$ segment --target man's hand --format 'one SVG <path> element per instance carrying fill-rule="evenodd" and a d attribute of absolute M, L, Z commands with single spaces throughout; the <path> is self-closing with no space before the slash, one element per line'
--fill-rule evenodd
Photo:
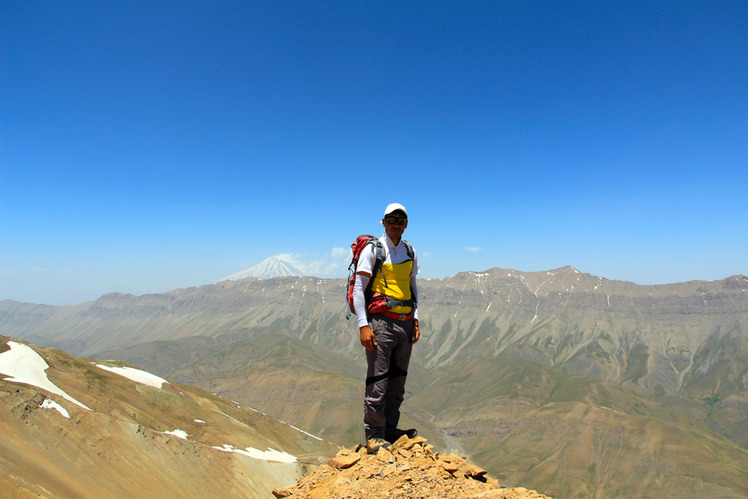
<path fill-rule="evenodd" d="M 414 344 L 419 340 L 420 336 L 420 330 L 418 320 L 414 320 L 413 327 L 412 340 L 412 344 Z"/>
<path fill-rule="evenodd" d="M 369 351 L 374 351 L 377 344 L 375 336 L 371 328 L 367 325 L 360 327 L 360 340 L 362 345 Z"/>

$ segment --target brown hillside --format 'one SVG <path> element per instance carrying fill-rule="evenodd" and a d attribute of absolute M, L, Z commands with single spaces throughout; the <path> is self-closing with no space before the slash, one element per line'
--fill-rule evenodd
<path fill-rule="evenodd" d="M 251 409 L 190 386 L 167 383 L 158 389 L 101 369 L 90 359 L 70 356 L 59 350 L 33 348 L 48 366 L 44 373 L 52 383 L 91 409 L 85 409 L 56 394 L 25 382 L 10 382 L 8 372 L 0 372 L 0 497 L 109 498 L 179 497 L 184 498 L 227 497 L 264 499 L 271 496 L 272 489 L 283 484 L 292 484 L 311 467 L 324 463 L 338 448 L 306 433 Z M 17 341 L 0 336 L 0 355 L 8 354 L 10 343 L 18 347 Z M 268 453 L 295 456 L 294 462 L 263 457 Z"/>

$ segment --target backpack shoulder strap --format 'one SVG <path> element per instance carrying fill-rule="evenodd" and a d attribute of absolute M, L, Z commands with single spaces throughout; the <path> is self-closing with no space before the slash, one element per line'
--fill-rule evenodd
<path fill-rule="evenodd" d="M 376 238 L 371 241 L 371 244 L 373 244 L 375 253 L 375 257 L 377 261 L 384 261 L 385 257 L 385 253 L 384 246 L 380 239 Z"/>
<path fill-rule="evenodd" d="M 403 241 L 405 244 L 408 255 L 413 262 L 414 265 L 415 263 L 415 251 L 411 244 L 408 241 L 404 240 Z M 415 308 L 417 303 L 415 296 L 412 298 L 413 302 L 413 308 Z"/>
<path fill-rule="evenodd" d="M 411 244 L 406 240 L 403 240 L 404 245 L 405 243 L 407 253 L 411 260 L 414 260 L 415 256 L 415 251 Z"/>
<path fill-rule="evenodd" d="M 371 277 L 372 281 L 377 273 L 381 271 L 381 269 L 386 257 L 384 247 L 381 241 L 377 237 L 369 242 L 373 245 L 373 247 L 375 258 L 375 262 L 372 269 L 372 273 Z"/>

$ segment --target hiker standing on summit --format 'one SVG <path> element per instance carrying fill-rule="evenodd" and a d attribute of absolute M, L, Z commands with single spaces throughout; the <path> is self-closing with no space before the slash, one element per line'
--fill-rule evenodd
<path fill-rule="evenodd" d="M 353 303 L 360 331 L 360 341 L 366 349 L 367 365 L 367 374 L 364 405 L 364 422 L 367 450 L 372 453 L 395 442 L 402 434 L 412 438 L 417 435 L 416 429 L 402 430 L 397 428 L 400 416 L 400 407 L 404 397 L 406 378 L 413 344 L 421 337 L 418 321 L 416 276 L 418 272 L 417 258 L 414 249 L 401 237 L 409 224 L 406 208 L 397 202 L 386 207 L 382 221 L 385 231 L 382 237 L 367 245 L 361 252 L 356 270 L 355 283 L 353 290 Z M 381 256 L 378 262 L 377 253 Z"/>

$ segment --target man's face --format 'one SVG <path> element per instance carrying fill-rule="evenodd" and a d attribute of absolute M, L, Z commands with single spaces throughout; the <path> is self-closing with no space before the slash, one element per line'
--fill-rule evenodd
<path fill-rule="evenodd" d="M 408 225 L 408 220 L 406 215 L 401 211 L 397 210 L 385 216 L 382 221 L 383 225 L 388 236 L 392 239 L 399 239 Z"/>

